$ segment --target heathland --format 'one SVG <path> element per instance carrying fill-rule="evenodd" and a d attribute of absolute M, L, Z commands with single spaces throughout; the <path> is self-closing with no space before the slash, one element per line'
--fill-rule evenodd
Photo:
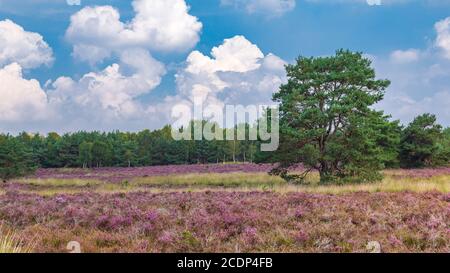
<path fill-rule="evenodd" d="M 266 174 L 273 166 L 266 164 L 216 164 L 211 165 L 170 166 L 135 168 L 64 169 L 41 169 L 31 176 L 14 180 L 2 186 L 0 190 L 0 217 L 3 223 L 0 251 L 17 252 L 66 252 L 67 242 L 74 241 L 80 242 L 82 252 L 368 252 L 367 244 L 372 241 L 379 242 L 383 252 L 450 252 L 449 230 L 450 222 L 450 168 L 410 170 L 385 170 L 383 181 L 363 184 L 323 185 L 318 184 L 318 174 L 312 173 L 302 185 L 289 184 L 280 178 Z M 302 171 L 300 166 L 292 172 Z"/>

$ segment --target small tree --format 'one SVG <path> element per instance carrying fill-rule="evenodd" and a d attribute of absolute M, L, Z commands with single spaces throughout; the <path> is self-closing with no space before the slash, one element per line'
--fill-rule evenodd
<path fill-rule="evenodd" d="M 400 154 L 401 166 L 409 168 L 430 166 L 435 165 L 435 160 L 439 150 L 438 142 L 442 136 L 442 126 L 436 123 L 436 116 L 428 113 L 419 116 L 414 119 L 403 132 L 401 141 L 400 150 L 401 148 Z"/>
<path fill-rule="evenodd" d="M 391 83 L 387 80 L 375 80 L 375 71 L 371 67 L 371 61 L 360 54 L 344 50 L 338 50 L 335 56 L 327 57 L 310 58 L 300 57 L 295 64 L 286 66 L 288 82 L 280 87 L 279 93 L 274 94 L 274 100 L 280 103 L 280 114 L 281 146 L 276 156 L 280 165 L 272 173 L 280 175 L 288 180 L 302 182 L 307 173 L 316 169 L 320 174 L 321 183 L 339 180 L 344 181 L 351 179 L 357 179 L 363 181 L 379 179 L 378 170 L 383 166 L 379 155 L 384 151 L 377 146 L 377 141 L 382 131 L 379 126 L 387 123 L 386 118 L 379 112 L 372 111 L 371 106 L 380 101 L 384 95 L 384 91 Z M 307 169 L 302 175 L 288 175 L 288 169 L 292 164 L 303 163 Z"/>
<path fill-rule="evenodd" d="M 28 150 L 24 144 L 17 139 L 13 138 L 9 136 L 0 136 L 0 179 L 5 183 L 9 180 L 14 178 L 23 176 L 27 175 L 31 173 L 36 169 L 36 165 L 33 159 L 32 151 Z"/>

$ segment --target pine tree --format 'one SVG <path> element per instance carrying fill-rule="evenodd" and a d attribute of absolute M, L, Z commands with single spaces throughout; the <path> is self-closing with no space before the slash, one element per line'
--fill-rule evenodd
<path fill-rule="evenodd" d="M 36 164 L 34 160 L 32 155 L 32 151 L 28 148 L 18 139 L 13 138 L 9 136 L 0 136 L 0 178 L 5 182 L 11 179 L 27 175 L 33 172 L 36 168 Z"/>

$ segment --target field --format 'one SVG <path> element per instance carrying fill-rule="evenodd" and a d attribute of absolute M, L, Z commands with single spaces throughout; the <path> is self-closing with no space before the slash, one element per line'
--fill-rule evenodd
<path fill-rule="evenodd" d="M 0 241 L 0 251 L 49 252 L 67 252 L 67 244 L 71 241 L 80 242 L 82 252 L 368 252 L 367 244 L 372 241 L 380 242 L 382 252 L 450 252 L 450 168 L 411 170 L 387 170 L 383 182 L 368 184 L 356 184 L 340 186 L 322 186 L 317 184 L 317 173 L 308 177 L 309 185 L 290 185 L 279 178 L 267 175 L 272 165 L 237 164 L 214 165 L 172 166 L 136 168 L 73 169 L 50 169 L 40 170 L 33 176 L 9 182 L 0 187 L 0 231 L 5 242 Z"/>

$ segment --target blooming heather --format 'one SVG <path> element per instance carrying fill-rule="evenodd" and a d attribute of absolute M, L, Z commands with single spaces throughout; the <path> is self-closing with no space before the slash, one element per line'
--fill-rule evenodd
<path fill-rule="evenodd" d="M 339 195 L 309 194 L 305 193 L 241 192 L 169 192 L 165 193 L 133 192 L 122 194 L 81 193 L 72 195 L 57 195 L 49 197 L 15 192 L 8 192 L 0 196 L 0 221 L 18 231 L 29 241 L 37 240 L 35 251 L 51 252 L 64 251 L 66 242 L 78 240 L 86 252 L 175 252 L 179 251 L 232 252 L 237 250 L 247 252 L 365 252 L 368 241 L 379 241 L 384 251 L 391 252 L 401 251 L 412 252 L 450 252 L 450 205 L 446 194 L 436 192 L 422 193 L 403 192 L 397 193 L 366 193 L 362 192 Z"/>

